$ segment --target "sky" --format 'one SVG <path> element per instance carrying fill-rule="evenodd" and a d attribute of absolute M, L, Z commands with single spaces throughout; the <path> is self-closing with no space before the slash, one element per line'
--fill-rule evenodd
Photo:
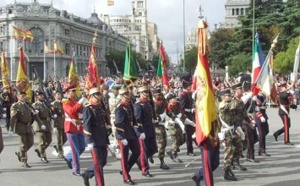
<path fill-rule="evenodd" d="M 198 12 L 200 4 L 203 10 L 202 14 L 205 16 L 208 22 L 210 30 L 214 30 L 214 24 L 222 22 L 225 20 L 225 4 L 226 0 L 147 0 L 148 12 L 148 21 L 156 23 L 158 30 L 158 36 L 163 40 L 164 46 L 166 51 L 173 61 L 177 59 L 177 46 L 178 48 L 178 54 L 182 53 L 183 49 L 183 2 L 185 2 L 185 25 L 186 37 L 189 30 L 196 28 L 199 14 Z M 122 15 L 131 14 L 131 0 L 115 0 L 115 5 L 113 6 L 107 7 L 107 0 L 52 0 L 54 7 L 56 8 L 65 10 L 70 13 L 84 18 L 88 18 L 95 8 L 96 13 L 101 14 Z M 0 0 L 0 6 L 12 3 L 15 1 L 20 2 L 33 2 L 33 0 Z M 51 0 L 36 0 L 40 3 L 45 3 L 50 4 Z"/>

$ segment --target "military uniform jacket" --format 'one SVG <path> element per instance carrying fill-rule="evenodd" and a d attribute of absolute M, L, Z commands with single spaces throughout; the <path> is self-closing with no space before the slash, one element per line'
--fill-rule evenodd
<path fill-rule="evenodd" d="M 53 111 L 57 116 L 58 117 L 54 119 L 54 127 L 57 127 L 59 129 L 63 129 L 64 127 L 65 114 L 63 109 L 62 102 L 58 100 L 56 100 L 51 103 L 52 107 L 53 105 L 54 111 Z"/>
<path fill-rule="evenodd" d="M 32 128 L 31 126 L 33 118 L 33 115 L 28 105 L 25 105 L 28 103 L 22 102 L 15 102 L 11 107 L 11 111 L 10 130 L 11 130 L 18 134 L 32 133 Z"/>
<path fill-rule="evenodd" d="M 105 110 L 103 109 L 101 105 L 95 105 L 87 104 L 83 109 L 83 118 L 84 132 L 86 136 L 85 139 L 87 144 L 92 143 L 97 147 L 104 146 L 105 146 L 110 143 L 109 142 L 107 130 L 107 128 L 106 128 L 108 124 Z"/>
<path fill-rule="evenodd" d="M 6 112 L 5 113 L 7 114 L 7 118 L 10 118 L 10 108 L 13 102 L 13 99 L 11 94 L 9 93 L 2 93 L 0 96 L 0 103 L 1 107 L 6 108 Z"/>
<path fill-rule="evenodd" d="M 155 103 L 155 111 L 158 117 L 161 113 L 162 114 L 166 111 L 167 105 L 166 101 L 164 100 L 157 101 L 157 100 L 153 103 Z"/>
<path fill-rule="evenodd" d="M 103 95 L 102 101 L 103 101 L 105 109 L 107 116 L 110 116 L 111 112 L 110 114 L 109 101 L 110 96 L 107 94 L 108 95 Z"/>
<path fill-rule="evenodd" d="M 233 104 L 231 103 L 233 102 L 226 103 L 228 102 L 223 101 L 221 103 L 220 101 L 219 108 L 219 116 L 221 120 L 225 122 L 228 126 L 233 126 L 234 124 L 234 112 L 235 108 Z"/>
<path fill-rule="evenodd" d="M 186 92 L 188 91 L 184 91 L 180 94 L 179 101 L 181 108 L 184 112 L 186 116 L 186 117 L 192 121 L 196 120 L 195 119 L 195 115 L 193 111 L 192 113 L 191 111 L 194 107 L 194 102 L 192 98 L 192 93 Z"/>
<path fill-rule="evenodd" d="M 155 131 L 154 126 L 152 121 L 153 119 L 153 111 L 149 101 L 147 100 L 140 99 L 135 105 L 134 103 L 134 113 L 138 126 L 142 126 L 146 136 L 153 137 L 155 136 Z"/>
<path fill-rule="evenodd" d="M 289 114 L 290 103 L 289 98 L 291 96 L 293 96 L 289 93 L 285 92 L 281 92 L 280 91 L 279 96 L 280 105 L 284 105 L 283 106 Z M 279 111 L 278 114 L 281 115 L 288 115 L 283 109 L 279 107 Z"/>
<path fill-rule="evenodd" d="M 115 95 L 109 98 L 109 106 L 110 112 L 112 117 L 115 117 L 115 112 L 116 108 L 120 102 L 120 99 L 116 96 Z"/>
<path fill-rule="evenodd" d="M 166 111 L 166 114 L 174 121 L 177 117 L 177 115 L 181 113 L 183 116 L 184 114 L 184 113 L 181 108 L 179 104 L 177 103 L 174 105 L 168 104 Z"/>
<path fill-rule="evenodd" d="M 39 131 L 46 132 L 44 131 L 49 131 L 53 130 L 51 128 L 50 122 L 51 112 L 49 108 L 47 106 L 46 108 L 45 102 L 36 101 L 32 106 L 37 110 L 40 112 L 37 114 L 40 119 L 41 119 L 42 123 L 43 124 L 47 127 L 46 128 L 45 130 L 41 130 L 40 126 L 42 126 L 37 122 L 35 122 L 33 127 L 35 131 Z"/>
<path fill-rule="evenodd" d="M 129 139 L 137 139 L 137 136 L 135 132 L 133 127 L 138 127 L 138 129 L 140 131 L 138 132 L 143 132 L 142 127 L 142 126 L 139 127 L 137 125 L 136 121 L 134 117 L 134 112 L 133 108 L 131 104 L 125 103 L 121 102 L 116 109 L 115 116 L 116 135 L 116 139 L 118 140 Z"/>
<path fill-rule="evenodd" d="M 235 109 L 231 109 L 234 111 L 234 118 L 233 120 L 235 127 L 242 126 L 244 118 L 247 122 L 250 122 L 250 120 L 247 114 L 247 110 L 246 112 L 247 107 L 245 105 L 242 100 L 240 100 L 235 97 L 234 97 L 231 103 L 231 107 Z"/>
<path fill-rule="evenodd" d="M 79 118 L 78 114 L 82 111 L 83 106 L 76 101 L 72 99 L 68 98 L 69 99 L 64 99 L 62 100 L 64 112 L 65 112 L 65 117 L 64 128 L 66 133 L 70 132 L 71 133 L 83 133 L 83 129 L 82 122 Z"/>

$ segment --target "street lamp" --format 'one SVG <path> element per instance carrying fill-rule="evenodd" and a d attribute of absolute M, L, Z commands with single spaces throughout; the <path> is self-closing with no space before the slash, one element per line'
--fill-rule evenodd
<path fill-rule="evenodd" d="M 176 58 L 177 62 L 176 60 L 177 64 L 179 64 L 178 51 L 178 43 L 176 42 L 173 43 L 176 45 Z"/>

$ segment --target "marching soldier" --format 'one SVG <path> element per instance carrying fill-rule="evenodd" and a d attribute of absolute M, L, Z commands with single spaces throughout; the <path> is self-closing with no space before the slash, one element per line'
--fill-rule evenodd
<path fill-rule="evenodd" d="M 65 115 L 64 112 L 62 105 L 62 97 L 61 92 L 57 91 L 55 91 L 54 94 L 54 99 L 55 99 L 51 104 L 53 109 L 53 113 L 55 113 L 57 117 L 55 119 L 54 117 L 53 127 L 53 131 L 57 130 L 56 131 L 56 145 L 54 145 L 55 150 L 57 151 L 59 159 L 60 158 L 64 158 L 64 155 L 63 146 L 67 140 L 67 139 L 64 128 Z"/>
<path fill-rule="evenodd" d="M 102 94 L 97 87 L 89 90 L 89 103 L 84 107 L 83 112 L 83 121 L 85 137 L 86 143 L 88 147 L 92 149 L 91 152 L 93 159 L 93 165 L 88 168 L 82 175 L 85 185 L 89 185 L 88 180 L 95 175 L 96 186 L 105 186 L 104 178 L 104 174 L 103 169 L 107 162 L 107 146 L 109 142 L 107 130 L 108 128 L 109 122 L 106 116 L 106 112 L 104 106 L 102 103 Z"/>
<path fill-rule="evenodd" d="M 134 113 L 138 126 L 142 127 L 144 132 L 138 135 L 139 136 L 140 148 L 142 148 L 140 156 L 140 163 L 142 170 L 142 175 L 148 177 L 152 177 L 153 175 L 149 173 L 149 169 L 148 158 L 153 164 L 153 161 L 152 156 L 157 152 L 157 148 L 156 141 L 154 125 L 155 121 L 153 121 L 153 117 L 154 111 L 151 105 L 150 106 L 149 95 L 149 91 L 148 87 L 144 86 L 140 87 L 139 86 L 138 92 L 140 95 L 140 99 L 134 105 Z"/>
<path fill-rule="evenodd" d="M 121 102 L 116 109 L 116 118 L 115 122 L 116 130 L 116 138 L 119 144 L 121 157 L 121 166 L 122 168 L 121 173 L 123 176 L 123 182 L 126 184 L 133 185 L 135 184 L 131 179 L 129 172 L 138 159 L 140 152 L 140 147 L 138 137 L 135 132 L 134 127 L 138 127 L 136 121 L 134 117 L 134 112 L 131 101 L 129 92 L 127 88 L 123 88 L 119 90 L 119 94 L 121 98 Z M 142 132 L 141 126 L 136 129 Z M 129 158 L 129 150 L 132 152 Z"/>
<path fill-rule="evenodd" d="M 284 144 L 289 145 L 294 145 L 294 144 L 290 142 L 289 131 L 291 124 L 289 112 L 290 106 L 290 99 L 292 98 L 292 94 L 287 91 L 286 84 L 284 83 L 278 86 L 279 90 L 279 97 L 280 105 L 278 114 L 282 120 L 284 126 L 280 129 L 276 131 L 273 135 L 275 139 L 275 141 L 279 141 L 277 139 L 283 132 L 284 134 Z"/>
<path fill-rule="evenodd" d="M 224 165 L 223 170 L 225 171 L 224 174 L 224 179 L 232 181 L 236 181 L 237 179 L 231 169 L 235 156 L 235 154 L 239 154 L 242 149 L 240 138 L 236 135 L 238 135 L 234 130 L 234 126 L 233 119 L 235 106 L 234 108 L 233 104 L 232 106 L 230 89 L 227 89 L 220 92 L 220 95 L 222 99 L 222 102 L 220 102 L 219 109 L 219 117 L 222 124 L 222 128 L 220 133 L 219 136 L 220 141 L 224 143 Z M 241 127 L 238 128 L 241 130 Z"/>
<path fill-rule="evenodd" d="M 183 92 L 180 94 L 179 101 L 181 108 L 184 112 L 186 119 L 184 122 L 185 126 L 185 133 L 186 131 L 185 137 L 187 149 L 187 155 L 194 156 L 196 156 L 195 155 L 193 151 L 193 140 L 192 136 L 195 132 L 195 123 L 194 125 L 195 118 L 194 107 L 193 103 L 192 92 L 190 91 L 191 87 L 191 76 L 189 75 L 183 77 L 183 81 L 182 84 L 183 88 Z"/>
<path fill-rule="evenodd" d="M 170 168 L 165 164 L 164 159 L 165 153 L 165 149 L 167 145 L 167 138 L 166 129 L 164 125 L 164 124 L 166 120 L 166 111 L 167 103 L 163 96 L 160 89 L 157 89 L 153 91 L 155 107 L 155 112 L 159 119 L 159 123 L 155 125 L 156 140 L 158 149 L 158 157 L 160 161 L 160 168 L 164 170 L 168 170 Z"/>
<path fill-rule="evenodd" d="M 115 110 L 120 102 L 120 100 L 118 96 L 118 91 L 120 87 L 116 85 L 115 85 L 113 86 L 112 87 L 112 94 L 109 99 L 109 109 L 111 114 L 110 115 L 110 121 L 112 125 L 112 133 L 114 137 L 116 129 L 114 124 L 115 122 Z M 120 158 L 118 144 L 117 140 L 114 138 L 113 144 L 112 144 L 116 154 L 116 158 L 118 159 Z"/>
<path fill-rule="evenodd" d="M 259 146 L 258 155 L 271 156 L 267 153 L 266 152 L 266 137 L 269 132 L 268 115 L 267 117 L 266 110 L 266 96 L 264 95 L 260 92 L 258 95 L 253 97 L 254 102 L 255 100 L 256 109 L 255 107 L 256 112 L 255 117 L 255 121 L 257 125 L 259 133 Z"/>
<path fill-rule="evenodd" d="M 37 113 L 32 107 L 32 106 L 27 103 L 26 102 L 27 97 L 25 92 L 18 92 L 17 95 L 18 102 L 17 102 L 13 104 L 12 103 L 11 110 L 10 131 L 12 131 L 18 135 L 20 140 L 20 150 L 14 153 L 17 155 L 19 161 L 22 162 L 22 167 L 28 168 L 32 167 L 27 163 L 28 158 L 27 155 L 27 151 L 32 147 L 33 143 L 33 131 L 31 126 L 33 122 L 33 119 L 35 119 L 39 122 L 36 115 Z M 42 123 L 37 123 L 41 125 L 42 125 Z"/>
<path fill-rule="evenodd" d="M 66 135 L 70 145 L 71 150 L 72 151 L 65 155 L 65 160 L 69 168 L 72 169 L 72 174 L 76 176 L 80 176 L 80 155 L 84 152 L 85 148 L 85 143 L 83 131 L 82 121 L 79 115 L 82 110 L 84 104 L 87 98 L 83 97 L 77 102 L 76 89 L 74 85 L 71 85 L 66 88 L 64 92 L 66 92 L 67 96 L 67 98 L 62 100 L 65 117 L 64 127 Z"/>
<path fill-rule="evenodd" d="M 36 93 L 37 101 L 32 105 L 35 110 L 38 110 L 38 115 L 41 120 L 41 122 L 44 124 L 40 125 L 36 122 L 33 127 L 35 132 L 36 132 L 39 139 L 39 144 L 35 151 L 42 162 L 46 163 L 50 162 L 47 159 L 46 155 L 46 151 L 47 147 L 51 144 L 52 140 L 52 128 L 50 124 L 51 111 L 50 110 L 45 104 L 45 96 L 43 92 L 41 91 L 37 91 Z"/>
<path fill-rule="evenodd" d="M 170 93 L 168 97 L 167 96 L 168 103 L 169 101 L 166 111 L 167 116 L 171 119 L 167 122 L 168 124 L 168 130 L 172 140 L 172 146 L 171 150 L 167 153 L 170 158 L 175 162 L 181 163 L 182 161 L 183 160 L 179 159 L 177 153 L 180 151 L 179 148 L 184 142 L 184 137 L 183 133 L 184 129 L 184 126 L 181 120 L 182 118 L 183 112 L 180 107 L 179 103 L 177 101 L 176 95 Z"/>
<path fill-rule="evenodd" d="M 12 94 L 10 92 L 10 87 L 7 85 L 2 88 L 3 89 L 3 93 L 1 93 L 0 98 L 0 106 L 1 106 L 3 111 L 2 118 L 5 119 L 5 126 L 7 130 L 8 131 L 9 131 L 10 123 L 10 108 L 13 102 Z"/>
<path fill-rule="evenodd" d="M 109 102 L 110 97 L 109 94 L 109 86 L 107 85 L 102 85 L 102 92 L 103 90 L 102 95 L 102 101 L 103 101 L 107 116 L 110 116 L 111 115 L 110 111 Z"/>

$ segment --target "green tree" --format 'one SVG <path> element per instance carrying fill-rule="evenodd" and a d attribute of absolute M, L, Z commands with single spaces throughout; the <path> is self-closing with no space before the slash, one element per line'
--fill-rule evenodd
<path fill-rule="evenodd" d="M 239 72 L 245 72 L 247 68 L 248 69 L 251 69 L 252 64 L 252 60 L 251 55 L 243 52 L 237 55 L 233 56 L 229 59 L 230 61 L 229 69 L 228 70 L 230 75 L 233 76 L 237 76 Z"/>
<path fill-rule="evenodd" d="M 193 73 L 196 67 L 197 63 L 197 51 L 198 53 L 197 47 L 194 47 L 186 51 L 185 52 L 185 65 L 186 71 L 191 72 L 189 73 Z"/>
<path fill-rule="evenodd" d="M 282 74 L 289 74 L 293 69 L 295 56 L 295 52 L 298 46 L 299 42 L 299 38 L 294 38 L 289 42 L 288 47 L 286 51 L 279 52 L 274 60 L 274 66 L 275 72 L 278 72 Z"/>

